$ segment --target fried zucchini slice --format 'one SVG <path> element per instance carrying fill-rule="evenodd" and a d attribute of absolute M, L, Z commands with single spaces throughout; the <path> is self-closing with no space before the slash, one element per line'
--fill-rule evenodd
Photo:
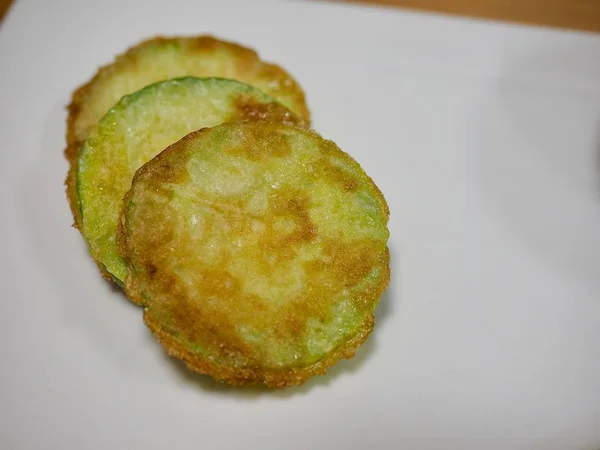
<path fill-rule="evenodd" d="M 263 383 L 273 388 L 301 384 L 311 376 L 323 373 L 339 359 L 352 357 L 371 331 L 374 323 L 373 312 L 390 279 L 387 223 L 390 214 L 383 195 L 357 162 L 331 142 L 310 131 L 281 124 L 258 121 L 225 124 L 191 133 L 138 170 L 125 200 L 118 234 L 119 250 L 126 259 L 129 269 L 124 291 L 144 308 L 145 322 L 171 356 L 182 359 L 190 369 L 233 384 Z"/>
<path fill-rule="evenodd" d="M 137 91 L 150 84 L 172 78 L 188 76 L 230 78 L 256 87 L 273 97 L 310 123 L 310 117 L 303 90 L 290 74 L 278 66 L 260 60 L 257 53 L 248 48 L 208 36 L 160 38 L 159 37 L 141 42 L 124 53 L 116 57 L 115 61 L 99 69 L 96 75 L 87 83 L 74 92 L 68 109 L 66 157 L 71 165 L 71 170 L 66 182 L 67 192 L 74 220 L 75 227 L 80 228 L 81 222 L 76 203 L 72 201 L 76 194 L 72 192 L 73 184 L 69 182 L 69 177 L 74 177 L 76 159 L 83 143 L 87 138 L 92 128 L 123 96 Z"/>
<path fill-rule="evenodd" d="M 121 257 L 117 254 L 115 239 L 118 219 L 123 197 L 129 189 L 135 171 L 165 148 L 190 132 L 203 127 L 211 127 L 227 121 L 266 118 L 291 124 L 304 125 L 304 121 L 263 92 L 246 84 L 226 79 L 185 77 L 156 83 L 122 99 L 103 117 L 85 142 L 79 155 L 73 175 L 69 180 L 74 189 L 68 189 L 75 194 L 72 201 L 81 217 L 80 230 L 88 245 L 89 251 L 105 274 L 111 274 L 118 283 L 125 279 L 126 267 Z"/>

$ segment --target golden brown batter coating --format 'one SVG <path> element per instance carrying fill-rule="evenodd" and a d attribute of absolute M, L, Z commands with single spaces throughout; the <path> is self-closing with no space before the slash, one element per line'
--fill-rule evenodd
<path fill-rule="evenodd" d="M 380 191 L 352 158 L 315 133 L 277 123 L 247 122 L 226 124 L 192 133 L 168 148 L 136 172 L 131 189 L 125 198 L 118 240 L 119 250 L 127 261 L 126 294 L 145 308 L 144 320 L 170 354 L 185 361 L 190 369 L 233 384 L 263 383 L 274 388 L 301 384 L 313 375 L 322 374 L 340 358 L 351 358 L 373 328 L 373 311 L 389 281 L 388 207 Z"/>

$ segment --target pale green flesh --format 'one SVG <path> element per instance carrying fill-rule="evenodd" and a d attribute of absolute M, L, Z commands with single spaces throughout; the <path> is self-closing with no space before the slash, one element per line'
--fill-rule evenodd
<path fill-rule="evenodd" d="M 127 273 L 125 262 L 117 252 L 115 239 L 119 214 L 123 197 L 129 189 L 135 171 L 165 148 L 190 132 L 205 127 L 211 127 L 231 120 L 236 114 L 235 102 L 242 96 L 261 104 L 276 103 L 273 99 L 257 89 L 232 80 L 210 78 L 206 79 L 188 77 L 156 83 L 125 97 L 104 116 L 85 142 L 79 155 L 77 185 L 79 201 L 83 220 L 82 233 L 87 242 L 91 255 L 118 281 L 123 281 Z"/>

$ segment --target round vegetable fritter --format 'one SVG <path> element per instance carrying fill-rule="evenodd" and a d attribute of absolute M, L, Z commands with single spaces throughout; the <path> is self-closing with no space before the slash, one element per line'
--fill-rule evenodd
<path fill-rule="evenodd" d="M 66 156 L 71 165 L 71 177 L 82 145 L 95 125 L 123 96 L 137 91 L 150 84 L 172 78 L 188 76 L 230 78 L 257 87 L 309 122 L 310 116 L 302 89 L 290 74 L 278 66 L 261 61 L 257 53 L 248 48 L 208 36 L 189 37 L 154 38 L 140 43 L 119 56 L 111 63 L 99 69 L 96 75 L 87 83 L 74 92 L 68 110 Z M 70 205 L 74 216 L 76 228 L 81 226 L 76 204 L 71 201 Z M 73 187 L 67 178 L 67 191 L 69 197 L 74 198 Z"/>
<path fill-rule="evenodd" d="M 105 275 L 109 274 L 118 284 L 125 279 L 126 267 L 121 257 L 117 254 L 115 240 L 118 219 L 123 197 L 129 189 L 135 171 L 165 148 L 190 132 L 200 128 L 215 126 L 227 121 L 265 119 L 301 126 L 306 125 L 302 119 L 258 89 L 236 81 L 223 79 L 186 77 L 156 83 L 121 99 L 100 121 L 90 134 L 82 147 L 68 181 L 70 198 L 79 227 L 91 254 Z"/>
<path fill-rule="evenodd" d="M 389 282 L 388 207 L 380 191 L 355 160 L 331 142 L 310 131 L 280 123 L 259 121 L 231 123 L 190 133 L 139 169 L 125 198 L 118 233 L 119 251 L 127 261 L 128 273 L 124 287 L 128 296 L 144 307 L 145 322 L 171 356 L 182 359 L 190 369 L 233 384 L 263 383 L 274 388 L 301 384 L 311 376 L 323 373 L 339 359 L 352 357 L 373 328 L 375 307 Z"/>

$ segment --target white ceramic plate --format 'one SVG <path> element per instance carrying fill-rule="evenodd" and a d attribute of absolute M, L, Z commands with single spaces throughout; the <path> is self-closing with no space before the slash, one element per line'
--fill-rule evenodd
<path fill-rule="evenodd" d="M 422 15 L 400 11 L 302 2 L 203 2 L 192 0 L 18 1 L 0 29 L 0 366 L 0 447 L 4 449 L 258 449 L 265 450 L 336 449 L 478 450 L 485 449 L 593 450 L 600 447 L 600 42 L 598 36 Z M 378 310 L 376 330 L 354 360 L 339 364 L 326 376 L 286 391 L 234 390 L 188 372 L 165 356 L 141 321 L 141 312 L 100 278 L 72 224 L 63 190 L 65 109 L 71 90 L 127 46 L 154 34 L 208 33 L 245 43 L 290 70 L 306 89 L 316 129 L 355 157 L 380 186 L 391 206 L 392 283 Z"/>

